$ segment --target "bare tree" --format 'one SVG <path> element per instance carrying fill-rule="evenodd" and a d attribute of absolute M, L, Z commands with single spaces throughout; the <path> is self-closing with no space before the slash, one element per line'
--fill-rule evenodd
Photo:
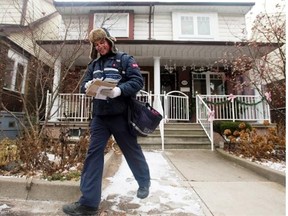
<path fill-rule="evenodd" d="M 286 76 L 286 51 L 285 53 L 286 36 L 285 3 L 276 5 L 277 12 L 269 13 L 264 11 L 257 15 L 253 23 L 252 38 L 237 44 L 237 52 L 238 56 L 231 63 L 228 59 L 222 59 L 220 62 L 230 64 L 231 68 L 231 73 L 227 79 L 234 87 L 235 92 L 240 92 L 255 90 L 269 103 L 270 107 L 274 114 L 277 122 L 282 119 L 284 121 L 286 116 L 285 112 L 286 86 L 285 80 Z M 248 50 L 249 55 L 245 54 Z M 233 54 L 230 53 L 226 55 L 233 55 Z"/>

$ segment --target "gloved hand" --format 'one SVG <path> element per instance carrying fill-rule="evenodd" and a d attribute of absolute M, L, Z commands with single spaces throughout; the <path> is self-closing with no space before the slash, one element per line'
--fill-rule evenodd
<path fill-rule="evenodd" d="M 96 79 L 92 79 L 94 80 L 91 80 L 85 83 L 84 88 L 85 86 L 86 92 L 88 88 Z"/>
<path fill-rule="evenodd" d="M 121 95 L 121 89 L 119 87 L 115 87 L 112 89 L 105 89 L 101 90 L 101 94 L 106 96 L 110 98 L 115 98 Z"/>
<path fill-rule="evenodd" d="M 84 88 L 85 86 L 85 91 L 87 92 L 88 87 L 94 82 L 97 80 L 102 80 L 102 78 L 97 78 L 95 79 L 94 77 L 93 79 L 85 83 Z"/>

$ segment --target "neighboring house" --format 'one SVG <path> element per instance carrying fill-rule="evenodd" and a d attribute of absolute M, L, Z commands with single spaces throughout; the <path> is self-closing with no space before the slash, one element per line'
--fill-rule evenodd
<path fill-rule="evenodd" d="M 75 94 L 79 99 L 72 99 L 63 94 L 59 97 L 58 92 L 70 94 L 79 92 L 78 82 L 85 72 L 86 67 L 89 62 L 90 45 L 87 40 L 87 34 L 94 28 L 102 26 L 108 28 L 113 36 L 117 38 L 117 48 L 134 56 L 138 63 L 145 81 L 144 92 L 153 98 L 161 98 L 161 104 L 164 108 L 164 115 L 166 120 L 197 121 L 200 115 L 196 109 L 199 104 L 197 95 L 206 101 L 228 101 L 228 94 L 237 94 L 253 96 L 255 91 L 249 89 L 237 93 L 227 81 L 231 73 L 231 62 L 239 55 L 243 54 L 250 55 L 251 50 L 243 49 L 245 53 L 240 53 L 237 44 L 244 47 L 248 44 L 240 43 L 246 36 L 245 16 L 254 5 L 254 1 L 222 2 L 196 1 L 170 2 L 160 1 L 100 1 L 90 2 L 38 0 L 34 1 L 25 0 L 20 10 L 10 12 L 11 6 L 5 7 L 7 1 L 0 0 L 1 4 L 1 15 L 15 13 L 15 19 L 2 19 L 1 26 L 2 30 L 1 39 L 11 46 L 6 53 L 9 58 L 9 52 L 18 52 L 23 66 L 21 92 L 13 78 L 9 88 L 4 86 L 4 90 L 19 94 L 25 92 L 25 73 L 29 60 L 33 56 L 54 70 L 53 86 L 50 90 L 47 101 L 53 104 L 52 110 L 48 112 L 50 121 L 54 122 L 62 119 L 75 120 L 82 122 L 88 119 L 88 102 L 80 95 Z M 41 50 L 41 56 L 31 50 L 32 44 L 27 42 L 27 36 L 21 31 L 16 31 L 21 27 L 34 28 L 38 26 L 45 26 L 38 31 L 46 33 L 35 39 L 37 50 Z M 233 113 L 233 119 L 236 108 L 215 108 L 209 107 L 216 112 L 214 118 L 225 119 L 232 118 L 232 113 L 222 115 L 226 110 Z M 26 27 L 25 17 L 29 12 L 29 8 L 33 8 L 33 19 Z M 250 119 L 254 121 L 267 119 L 267 112 L 260 114 Z M 68 68 L 70 76 L 62 76 L 64 68 Z M 239 120 L 245 118 L 243 111 L 237 114 Z M 67 64 L 67 60 L 71 59 L 71 52 L 74 52 L 72 64 Z M 254 55 L 260 58 L 266 52 L 258 52 Z M 204 112 L 207 120 L 209 110 Z M 220 98 L 212 97 L 220 94 Z M 12 76 L 17 77 L 13 71 Z M 177 102 L 173 102 L 175 96 Z M 76 107 L 70 110 L 71 106 Z M 61 89 L 56 87 L 61 85 Z"/>
<path fill-rule="evenodd" d="M 27 0 L 19 1 L 13 0 L 9 1 L 5 0 L 0 0 L 0 61 L 1 67 L 0 71 L 1 75 L 0 90 L 1 113 L 0 116 L 0 138 L 5 136 L 14 137 L 18 135 L 19 122 L 6 110 L 11 112 L 23 121 L 24 114 L 29 108 L 22 102 L 25 100 L 35 100 L 35 96 L 33 93 L 36 87 L 34 82 L 36 74 L 32 73 L 36 62 L 41 63 L 41 68 L 35 70 L 43 70 L 43 74 L 54 69 L 55 58 L 37 45 L 36 40 L 50 39 L 55 39 L 58 34 L 59 23 L 61 23 L 61 17 L 54 7 L 52 0 L 37 0 L 33 1 Z"/>

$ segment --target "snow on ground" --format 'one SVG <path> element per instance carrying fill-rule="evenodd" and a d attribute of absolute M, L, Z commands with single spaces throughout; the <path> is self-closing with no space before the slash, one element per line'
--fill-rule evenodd
<path fill-rule="evenodd" d="M 248 158 L 243 156 L 244 155 L 240 155 L 239 157 L 247 160 L 251 162 L 253 162 L 260 165 L 265 166 L 269 168 L 277 171 L 284 172 L 286 173 L 286 162 L 284 161 L 271 161 L 274 159 L 270 160 L 262 159 L 262 161 L 253 160 L 252 158 Z M 232 155 L 238 156 L 236 155 L 232 153 Z"/>
<path fill-rule="evenodd" d="M 117 172 L 113 177 L 109 178 L 110 182 L 109 186 L 102 192 L 103 199 L 114 204 L 110 207 L 116 212 L 125 212 L 129 214 L 133 214 L 136 212 L 147 214 L 175 215 L 204 215 L 200 203 L 201 201 L 194 191 L 190 188 L 185 188 L 181 179 L 171 167 L 160 152 L 143 152 L 146 158 L 150 169 L 151 181 L 150 194 L 148 198 L 141 200 L 136 197 L 136 193 L 138 186 L 123 156 L 122 157 L 122 162 Z M 129 206 L 128 209 L 123 209 L 123 206 Z"/>
<path fill-rule="evenodd" d="M 268 161 L 268 160 L 263 162 L 255 161 L 255 162 L 264 166 L 266 166 L 274 170 L 282 172 L 286 172 L 286 164 L 283 160 L 283 162 L 276 162 Z"/>

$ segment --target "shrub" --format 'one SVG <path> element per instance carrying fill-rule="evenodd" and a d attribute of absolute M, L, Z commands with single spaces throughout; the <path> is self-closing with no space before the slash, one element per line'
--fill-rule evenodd
<path fill-rule="evenodd" d="M 39 140 L 39 137 L 24 136 L 13 141 L 11 140 L 2 140 L 0 143 L 0 173 L 3 175 L 11 175 L 16 174 L 21 176 L 23 175 L 28 176 L 41 175 L 40 177 L 50 180 L 66 180 L 79 179 L 88 148 L 89 144 L 89 131 L 81 136 L 79 140 L 75 142 L 71 142 L 66 135 L 68 130 L 62 130 L 59 139 L 51 139 L 48 135 L 42 136 Z M 115 141 L 111 138 L 110 138 L 105 149 L 105 153 L 109 152 L 110 150 L 114 148 Z M 4 166 L 12 162 L 17 164 L 10 167 L 8 171 Z"/>
<path fill-rule="evenodd" d="M 226 136 L 228 135 L 236 133 L 234 132 L 236 131 L 238 132 L 244 129 L 247 129 L 251 131 L 252 129 L 251 125 L 248 123 L 241 122 L 237 121 L 233 122 L 234 121 L 214 121 L 213 124 L 213 131 L 219 134 L 224 138 L 223 134 L 224 135 Z M 228 131 L 226 131 L 226 135 L 225 133 L 225 129 L 226 130 L 228 129 L 230 132 L 230 134 L 228 134 L 227 135 Z"/>
<path fill-rule="evenodd" d="M 264 122 L 264 130 L 260 134 L 256 129 L 251 127 L 251 125 L 243 122 L 217 122 L 215 132 L 219 133 L 225 140 L 228 145 L 228 150 L 232 152 L 237 155 L 246 157 L 250 158 L 254 160 L 272 159 L 285 161 L 286 150 L 286 146 L 285 127 L 277 126 L 279 127 L 268 127 L 270 123 Z M 227 149 L 227 146 L 224 148 Z"/>
<path fill-rule="evenodd" d="M 0 141 L 0 166 L 5 166 L 10 163 L 18 160 L 19 158 L 19 154 L 17 146 L 15 140 L 11 140 L 11 139 L 6 138 Z"/>

